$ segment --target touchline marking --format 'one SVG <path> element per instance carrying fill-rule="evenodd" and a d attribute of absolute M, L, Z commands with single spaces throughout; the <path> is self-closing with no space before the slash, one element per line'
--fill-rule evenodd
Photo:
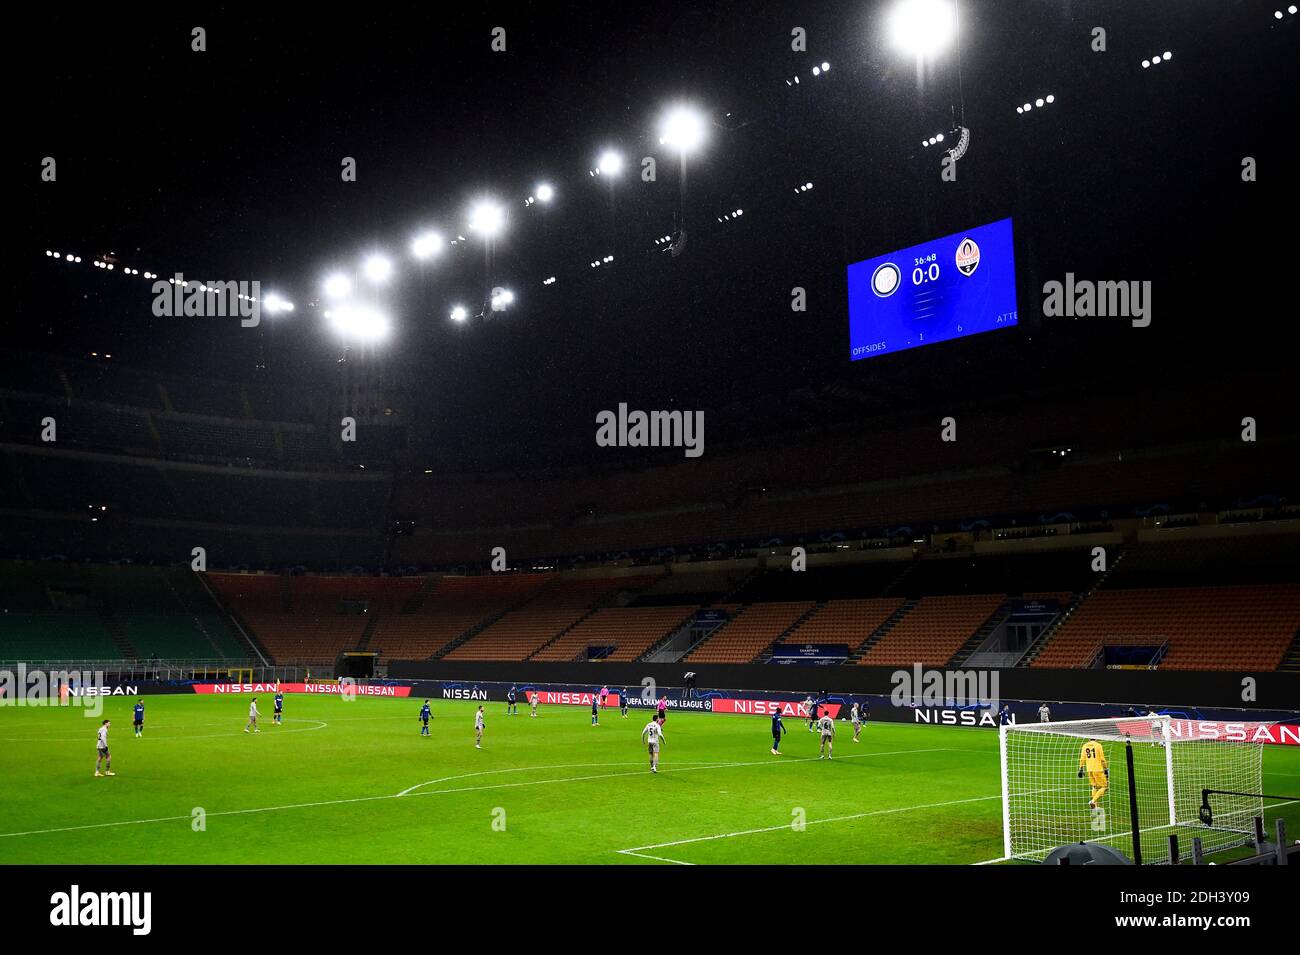
<path fill-rule="evenodd" d="M 647 858 L 656 858 L 660 861 L 688 864 L 677 860 L 644 855 L 643 850 L 659 849 L 697 843 L 784 830 L 794 831 L 790 822 L 779 825 L 686 839 L 635 847 L 631 849 L 616 850 L 619 854 L 630 855 L 641 855 Z M 887 809 L 807 821 L 805 825 L 812 825 L 847 821 L 857 819 L 894 814 L 924 809 L 936 808 L 1001 798 L 1000 794 Z"/>
<path fill-rule="evenodd" d="M 212 734 L 182 735 L 151 735 L 146 738 L 150 740 L 189 740 L 232 737 L 242 735 L 240 731 Z M 74 743 L 86 743 L 86 736 L 76 737 L 42 738 L 0 738 L 4 742 Z M 301 719 L 285 719 L 284 723 L 301 722 L 310 722 L 318 725 L 280 731 L 273 731 L 269 734 L 274 736 L 320 730 L 326 728 L 329 724 L 325 721 Z"/>
<path fill-rule="evenodd" d="M 257 808 L 209 811 L 207 817 L 246 815 L 298 809 L 316 808 L 402 798 L 404 793 L 377 795 Z M 0 838 L 50 834 L 177 821 L 191 821 L 191 814 L 165 817 L 109 822 L 24 831 L 0 833 Z M 574 782 L 621 776 L 643 775 L 647 772 L 643 769 L 635 772 L 606 774 L 515 783 L 496 784 L 412 793 L 419 796 L 482 791 L 530 785 L 541 785 L 564 782 Z M 774 765 L 797 762 L 812 761 L 813 757 L 792 757 L 779 762 L 719 763 L 662 772 L 684 772 L 715 768 L 729 768 L 733 766 Z M 915 753 L 952 751 L 945 748 L 926 749 L 853 754 L 843 758 L 861 758 Z M 491 773 L 546 768 L 542 767 L 522 767 L 517 770 L 483 771 L 472 775 L 486 775 Z M 458 775 L 447 779 L 465 778 Z"/>

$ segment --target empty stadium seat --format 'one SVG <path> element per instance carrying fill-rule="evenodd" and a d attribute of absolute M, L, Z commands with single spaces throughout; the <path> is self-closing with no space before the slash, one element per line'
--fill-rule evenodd
<path fill-rule="evenodd" d="M 660 640 L 689 621 L 696 608 L 692 606 L 664 606 L 605 608 L 596 610 L 530 659 L 538 661 L 586 661 L 589 648 L 614 648 L 602 660 L 610 662 L 627 662 L 636 660 Z"/>
<path fill-rule="evenodd" d="M 915 663 L 936 667 L 943 667 L 1001 605 L 1005 598 L 1002 594 L 960 596 L 931 596 L 922 598 L 857 661 L 862 665 L 881 666 L 909 666 Z"/>
<path fill-rule="evenodd" d="M 578 577 L 561 579 L 519 608 L 504 615 L 446 655 L 448 660 L 524 660 L 578 622 L 600 600 L 613 591 L 622 590 L 636 591 L 651 583 L 652 577 L 639 578 L 619 577 L 589 578 Z"/>
<path fill-rule="evenodd" d="M 833 600 L 818 608 L 814 614 L 800 623 L 783 640 L 787 643 L 844 644 L 852 650 L 859 646 L 896 611 L 904 602 L 902 597 Z"/>
<path fill-rule="evenodd" d="M 1252 586 L 1122 589 L 1097 591 L 1087 598 L 1051 638 L 1031 664 L 1037 668 L 1069 668 L 1089 665 L 1105 643 L 1129 643 L 1142 639 L 1155 646 L 1168 642 L 1168 650 L 1159 665 L 1161 669 L 1259 671 L 1276 670 L 1300 626 L 1300 584 L 1275 584 Z"/>
<path fill-rule="evenodd" d="M 815 605 L 812 601 L 758 603 L 746 606 L 687 655 L 686 659 L 694 663 L 744 663 L 751 662 Z"/>

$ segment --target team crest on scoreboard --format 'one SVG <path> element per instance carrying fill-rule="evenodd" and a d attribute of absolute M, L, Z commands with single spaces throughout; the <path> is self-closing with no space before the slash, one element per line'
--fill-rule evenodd
<path fill-rule="evenodd" d="M 958 245 L 955 257 L 955 263 L 957 268 L 963 275 L 968 276 L 972 275 L 978 267 L 980 260 L 980 249 L 977 243 L 967 237 L 962 240 Z"/>

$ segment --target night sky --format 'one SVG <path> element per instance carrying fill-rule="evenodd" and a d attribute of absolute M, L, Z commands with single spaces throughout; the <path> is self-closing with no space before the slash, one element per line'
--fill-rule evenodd
<path fill-rule="evenodd" d="M 47 18 L 14 34 L 27 62 L 9 89 L 17 223 L 8 272 L 17 288 L 6 348 L 81 357 L 109 349 L 121 365 L 235 380 L 328 389 L 341 365 L 388 390 L 412 422 L 436 420 L 456 442 L 589 434 L 594 411 L 615 406 L 713 409 L 802 388 L 846 387 L 878 397 L 887 419 L 976 394 L 999 400 L 1036 384 L 1114 392 L 1139 377 L 1184 389 L 1227 370 L 1267 375 L 1293 365 L 1296 341 L 1290 226 L 1295 217 L 1296 17 L 1275 22 L 1272 3 L 961 2 L 960 45 L 923 69 L 885 42 L 886 2 L 752 3 L 493 5 L 465 14 L 441 5 L 280 11 L 278 5 L 104 8 Z M 1016 221 L 1020 327 L 852 364 L 847 358 L 847 264 L 1007 216 Z M 200 279 L 257 279 L 296 302 L 295 312 L 243 330 L 233 321 L 152 318 L 148 281 L 90 268 L 90 258 L 111 251 L 122 264 Z M 385 343 L 349 350 L 325 324 L 316 303 L 323 277 L 376 249 L 389 253 L 398 270 L 386 296 L 396 327 Z M 1084 278 L 1153 282 L 1153 325 L 1141 330 L 1117 320 L 1042 319 L 1042 284 L 1069 272 Z M 681 182 L 676 158 L 657 141 L 659 115 L 678 100 L 708 111 L 709 139 Z M 507 207 L 509 224 L 490 257 L 464 224 L 470 202 L 487 194 Z M 954 183 L 940 181 L 939 152 L 920 143 L 961 118 L 973 136 Z M 472 238 L 425 265 L 406 254 L 411 237 L 424 227 Z M 513 289 L 516 305 L 485 321 L 449 322 L 452 303 L 479 308 L 493 284 Z M 630 164 L 613 188 L 587 173 L 604 147 L 621 148 Z M 689 241 L 676 259 L 653 242 L 684 225 Z M 555 202 L 526 208 L 522 202 L 541 180 L 555 185 Z M 640 182 L 636 166 L 646 154 L 658 157 L 658 182 Z M 1054 106 L 1017 116 L 1015 105 L 1051 92 Z M 39 181 L 43 156 L 57 158 L 58 182 Z M 46 248 L 83 255 L 81 266 L 50 261 Z M 808 289 L 807 312 L 790 311 L 791 287 Z M 191 27 L 207 29 L 207 53 L 190 51 Z M 790 51 L 790 30 L 807 29 L 808 53 Z M 358 181 L 340 182 L 342 157 L 356 157 Z M 1169 49 L 1174 60 L 1143 71 L 1142 57 Z M 1258 160 L 1258 182 L 1241 182 L 1244 156 Z M 1107 29 L 1107 52 L 1090 49 L 1095 26 Z M 506 52 L 491 51 L 493 27 L 506 28 Z M 723 224 L 716 217 L 739 207 L 745 216 Z M 1293 401 L 1264 389 L 1259 400 Z"/>

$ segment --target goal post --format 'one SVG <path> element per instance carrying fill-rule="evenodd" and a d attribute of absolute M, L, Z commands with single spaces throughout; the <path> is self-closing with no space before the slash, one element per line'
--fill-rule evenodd
<path fill-rule="evenodd" d="M 1253 817 L 1262 814 L 1262 744 L 1244 739 L 1230 739 L 1206 729 L 1206 725 L 1163 715 L 1000 726 L 999 747 L 1001 774 L 1004 854 L 1007 859 L 1040 861 L 1061 844 L 1098 842 L 1148 863 L 1170 862 L 1168 835 L 1177 835 L 1181 841 L 1199 836 L 1206 854 L 1249 843 L 1253 837 Z M 1205 789 L 1218 793 L 1211 823 L 1205 822 L 1200 811 Z M 1131 774 L 1126 749 L 1132 747 Z M 1138 825 L 1134 833 L 1134 809 Z"/>

